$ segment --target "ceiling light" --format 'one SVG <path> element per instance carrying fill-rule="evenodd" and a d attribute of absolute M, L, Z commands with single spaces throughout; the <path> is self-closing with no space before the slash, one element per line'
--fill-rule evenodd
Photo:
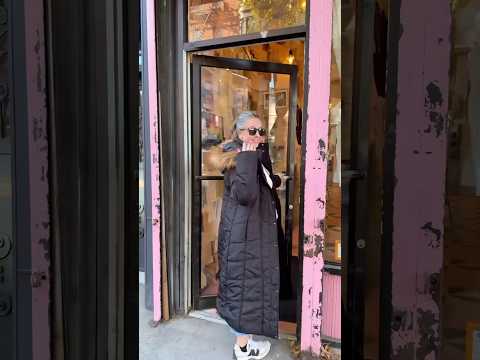
<path fill-rule="evenodd" d="M 293 64 L 293 63 L 295 59 L 294 55 L 292 50 L 290 48 L 289 53 L 287 60 L 289 64 Z"/>

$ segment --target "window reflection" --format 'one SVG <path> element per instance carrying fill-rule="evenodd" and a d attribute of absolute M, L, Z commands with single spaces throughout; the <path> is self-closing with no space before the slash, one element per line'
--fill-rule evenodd
<path fill-rule="evenodd" d="M 188 14 L 189 30 L 189 41 L 197 41 L 238 35 L 242 35 L 306 24 L 305 21 L 306 0 L 225 0 L 221 1 L 203 0 L 189 0 Z"/>
<path fill-rule="evenodd" d="M 221 213 L 222 201 L 224 186 L 223 181 L 219 180 L 215 181 L 202 181 L 202 230 L 201 263 L 201 296 L 216 296 L 218 291 L 218 283 L 216 276 L 218 269 L 218 260 L 217 256 L 218 244 L 217 240 L 219 223 Z"/>
<path fill-rule="evenodd" d="M 241 112 L 248 110 L 255 111 L 263 121 L 268 130 L 267 135 L 274 172 L 280 175 L 286 173 L 287 165 L 288 122 L 289 98 L 289 75 L 227 69 L 203 67 L 201 74 L 201 97 L 202 115 L 201 119 L 202 153 L 202 175 L 221 175 L 218 170 L 208 166 L 209 162 L 205 161 L 213 147 L 231 138 L 234 121 Z"/>
<path fill-rule="evenodd" d="M 202 67 L 201 74 L 201 130 L 202 176 L 222 175 L 218 169 L 214 168 L 208 158 L 216 146 L 231 138 L 234 121 L 241 112 L 248 110 L 255 111 L 265 124 L 274 173 L 283 177 L 282 184 L 277 190 L 279 196 L 283 214 L 285 214 L 286 195 L 286 186 L 289 96 L 290 76 L 286 74 L 280 74 L 209 67 Z M 217 238 L 223 191 L 223 181 L 215 180 L 203 180 L 202 185 L 202 217 L 201 296 L 213 296 L 217 294 L 218 285 L 215 275 L 218 270 L 217 255 Z M 282 225 L 285 230 L 285 216 L 281 217 Z"/>
<path fill-rule="evenodd" d="M 327 231 L 325 239 L 324 257 L 327 262 L 334 263 L 341 265 L 341 203 L 342 199 L 341 190 L 341 163 L 342 165 L 341 140 L 342 127 L 341 120 L 341 94 L 340 53 L 335 50 L 341 47 L 334 42 L 341 39 L 334 39 L 332 45 L 331 88 L 331 93 L 329 107 L 329 124 L 328 157 L 327 191 L 326 214 Z"/>

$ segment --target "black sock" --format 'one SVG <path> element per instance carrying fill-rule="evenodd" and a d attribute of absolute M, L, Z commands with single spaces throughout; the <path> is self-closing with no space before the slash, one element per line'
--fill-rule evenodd
<path fill-rule="evenodd" d="M 249 343 L 245 344 L 242 348 L 242 346 L 240 346 L 241 351 L 243 352 L 247 352 L 247 344 Z"/>

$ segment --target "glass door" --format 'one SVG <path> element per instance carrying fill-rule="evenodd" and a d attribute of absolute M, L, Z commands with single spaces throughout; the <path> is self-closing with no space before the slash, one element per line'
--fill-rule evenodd
<path fill-rule="evenodd" d="M 256 112 L 263 121 L 267 129 L 267 135 L 274 172 L 282 178 L 282 184 L 277 190 L 281 203 L 281 221 L 285 234 L 285 240 L 279 244 L 285 259 L 284 268 L 289 274 L 283 277 L 282 286 L 296 286 L 290 272 L 290 260 L 292 252 L 292 227 L 293 211 L 298 205 L 298 199 L 294 198 L 295 135 L 297 87 L 297 66 L 291 65 L 194 55 L 192 59 L 192 81 L 193 177 L 193 205 L 192 266 L 193 304 L 196 309 L 215 307 L 215 303 L 218 287 L 216 276 L 218 270 L 217 249 L 217 239 L 223 192 L 223 175 L 209 165 L 208 158 L 211 154 L 211 150 L 226 140 L 230 139 L 234 121 L 241 112 L 248 110 Z"/>

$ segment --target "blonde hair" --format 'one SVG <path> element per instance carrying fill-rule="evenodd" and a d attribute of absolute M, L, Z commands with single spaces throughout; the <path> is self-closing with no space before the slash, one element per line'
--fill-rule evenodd
<path fill-rule="evenodd" d="M 232 135 L 233 140 L 234 139 L 238 139 L 239 134 L 238 130 L 243 128 L 250 119 L 255 118 L 259 119 L 261 122 L 261 120 L 257 113 L 253 111 L 245 111 L 241 113 L 240 113 L 234 123 Z"/>

